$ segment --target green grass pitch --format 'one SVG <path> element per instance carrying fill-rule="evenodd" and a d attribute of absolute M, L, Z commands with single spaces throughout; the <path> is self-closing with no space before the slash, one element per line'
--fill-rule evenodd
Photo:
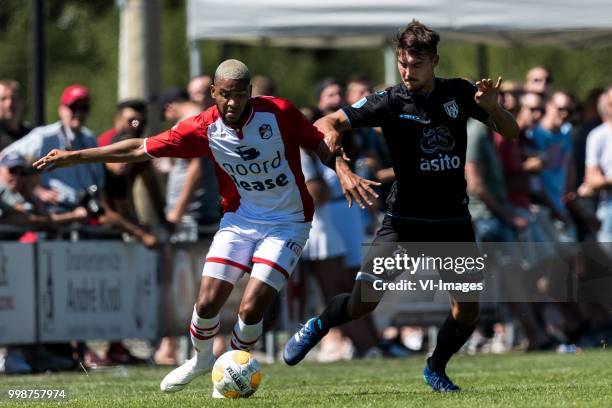
<path fill-rule="evenodd" d="M 293 368 L 280 364 L 262 366 L 263 380 L 261 388 L 252 398 L 243 400 L 214 400 L 210 397 L 211 384 L 209 375 L 196 379 L 182 393 L 164 394 L 159 390 L 159 382 L 170 368 L 148 367 L 130 367 L 119 369 L 61 374 L 3 377 L 0 383 L 0 390 L 24 388 L 68 388 L 70 400 L 58 404 L 46 402 L 26 405 L 78 407 L 213 407 L 217 406 L 298 407 L 409 407 L 533 407 L 612 407 L 612 355 L 607 351 L 590 351 L 574 355 L 558 355 L 553 353 L 468 356 L 456 356 L 449 366 L 449 376 L 464 389 L 459 394 L 437 394 L 424 385 L 422 377 L 423 360 L 421 356 L 398 360 L 360 360 L 329 364 L 304 363 Z M 0 407 L 8 405 L 5 400 L 0 402 Z M 24 407 L 23 403 L 13 405 Z"/>

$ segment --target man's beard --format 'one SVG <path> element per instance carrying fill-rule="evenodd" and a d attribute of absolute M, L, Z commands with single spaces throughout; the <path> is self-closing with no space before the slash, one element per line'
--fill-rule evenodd
<path fill-rule="evenodd" d="M 422 90 L 424 86 L 425 85 L 421 82 L 411 81 L 405 81 L 404 83 L 407 89 L 408 89 L 412 92 L 418 92 Z"/>

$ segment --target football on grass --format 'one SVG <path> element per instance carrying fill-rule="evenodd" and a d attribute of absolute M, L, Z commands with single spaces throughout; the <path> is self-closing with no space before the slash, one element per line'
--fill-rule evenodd
<path fill-rule="evenodd" d="M 218 358 L 215 363 L 212 372 L 212 379 L 213 385 L 217 392 L 227 398 L 243 398 L 250 397 L 258 388 L 261 382 L 261 369 L 259 364 L 256 359 L 251 356 L 251 354 L 245 351 L 232 350 L 225 353 Z"/>

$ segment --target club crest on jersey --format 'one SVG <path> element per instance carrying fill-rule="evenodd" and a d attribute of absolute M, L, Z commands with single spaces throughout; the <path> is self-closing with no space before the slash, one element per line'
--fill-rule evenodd
<path fill-rule="evenodd" d="M 270 124 L 262 124 L 259 128 L 259 133 L 261 138 L 265 140 L 270 139 L 273 135 L 273 133 L 272 128 Z"/>
<path fill-rule="evenodd" d="M 457 104 L 455 100 L 450 101 L 443 104 L 445 111 L 449 116 L 456 119 L 459 113 L 459 109 Z"/>

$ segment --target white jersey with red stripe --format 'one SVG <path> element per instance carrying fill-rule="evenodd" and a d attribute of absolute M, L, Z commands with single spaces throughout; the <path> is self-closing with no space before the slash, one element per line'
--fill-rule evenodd
<path fill-rule="evenodd" d="M 301 168 L 299 147 L 314 151 L 324 137 L 288 100 L 272 97 L 254 97 L 249 100 L 246 117 L 238 124 L 229 127 L 222 119 L 215 106 L 178 124 L 171 129 L 156 136 L 145 139 L 145 150 L 152 158 L 165 157 L 189 158 L 205 156 L 214 161 L 224 212 L 233 212 L 250 221 L 262 223 L 295 222 L 310 222 L 313 214 L 313 202 L 307 190 Z"/>

